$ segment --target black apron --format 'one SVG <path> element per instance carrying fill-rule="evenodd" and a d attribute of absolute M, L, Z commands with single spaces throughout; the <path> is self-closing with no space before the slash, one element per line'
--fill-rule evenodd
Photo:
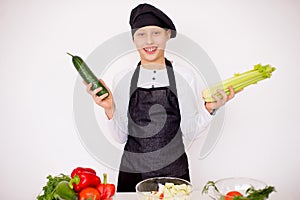
<path fill-rule="evenodd" d="M 169 87 L 152 88 L 146 89 L 137 87 L 140 68 L 140 62 L 138 65 L 132 77 L 130 89 L 130 97 L 128 111 L 128 139 L 125 145 L 120 167 L 118 181 L 117 192 L 135 192 L 135 187 L 137 183 L 145 179 L 153 177 L 177 177 L 190 181 L 187 155 L 186 155 L 182 138 L 182 133 L 180 127 L 181 118 L 177 94 L 174 72 L 171 62 L 166 59 L 166 65 L 169 82 Z"/>

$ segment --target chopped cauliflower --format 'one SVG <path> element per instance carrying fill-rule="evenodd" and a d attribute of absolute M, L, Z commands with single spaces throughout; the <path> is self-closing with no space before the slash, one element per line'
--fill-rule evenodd
<path fill-rule="evenodd" d="M 176 185 L 173 183 L 165 183 L 165 185 L 161 184 L 158 185 L 158 191 L 154 191 L 148 196 L 143 199 L 146 200 L 159 199 L 168 200 L 188 200 L 189 198 L 189 194 L 191 193 L 192 189 L 190 185 L 183 184 L 177 185 Z"/>

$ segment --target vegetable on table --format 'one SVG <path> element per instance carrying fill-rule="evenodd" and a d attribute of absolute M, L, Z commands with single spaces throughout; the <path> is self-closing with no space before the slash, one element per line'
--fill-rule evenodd
<path fill-rule="evenodd" d="M 107 175 L 105 172 L 103 175 L 103 183 L 100 183 L 97 187 L 97 188 L 101 195 L 101 199 L 106 199 L 112 197 L 115 193 L 115 186 L 116 185 L 107 183 Z"/>
<path fill-rule="evenodd" d="M 87 187 L 85 188 L 79 192 L 79 200 L 100 200 L 102 199 L 100 194 L 98 190 L 95 188 L 91 187 Z"/>
<path fill-rule="evenodd" d="M 71 174 L 71 180 L 69 183 L 70 187 L 74 189 L 75 192 L 79 192 L 83 189 L 87 187 L 96 187 L 101 183 L 101 179 L 96 175 L 96 171 L 90 168 L 89 168 L 78 167 L 74 169 Z"/>
<path fill-rule="evenodd" d="M 56 187 L 56 194 L 60 199 L 67 200 L 78 200 L 78 196 L 77 195 L 74 191 L 74 190 L 70 188 L 69 183 L 68 181 L 61 181 Z"/>
<path fill-rule="evenodd" d="M 98 88 L 102 87 L 102 90 L 97 93 L 97 96 L 100 96 L 107 93 L 109 96 L 109 92 L 108 91 L 93 73 L 86 63 L 85 63 L 81 57 L 72 55 L 73 54 L 67 53 L 68 55 L 72 56 L 72 60 L 73 64 L 80 75 L 87 84 L 92 83 L 92 88 L 90 89 L 94 90 Z"/>
<path fill-rule="evenodd" d="M 107 174 L 105 173 L 103 174 L 104 178 L 103 184 L 101 184 L 101 179 L 97 175 L 95 170 L 91 168 L 78 167 L 73 169 L 70 175 L 61 174 L 57 176 L 47 175 L 48 183 L 43 187 L 43 191 L 37 196 L 37 200 L 104 200 L 104 199 L 108 200 L 112 200 L 112 197 L 115 193 L 115 185 L 107 183 Z"/>
<path fill-rule="evenodd" d="M 63 174 L 58 174 L 60 175 L 54 176 L 48 175 L 47 178 L 48 180 L 46 184 L 43 188 L 42 193 L 37 196 L 37 200 L 51 200 L 58 199 L 58 195 L 62 192 L 61 186 L 58 186 L 60 183 L 65 181 L 68 182 L 71 180 L 70 176 Z"/>
<path fill-rule="evenodd" d="M 250 85 L 255 84 L 260 81 L 271 77 L 272 73 L 272 72 L 276 70 L 276 68 L 269 65 L 266 65 L 256 64 L 253 69 L 240 74 L 236 74 L 232 77 L 215 84 L 204 90 L 203 89 L 202 95 L 205 102 L 212 102 L 216 101 L 212 96 L 212 95 L 216 94 L 219 98 L 223 97 L 216 91 L 220 90 L 224 90 L 224 91 L 228 96 L 230 93 L 229 87 L 232 86 L 235 92 L 241 91 L 241 90 Z"/>

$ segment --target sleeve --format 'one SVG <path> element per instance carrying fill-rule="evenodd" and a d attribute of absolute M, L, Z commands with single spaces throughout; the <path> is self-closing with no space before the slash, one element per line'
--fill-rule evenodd
<path fill-rule="evenodd" d="M 127 141 L 128 133 L 128 121 L 127 114 L 129 99 L 130 79 L 131 81 L 132 72 L 130 71 L 124 71 L 126 72 L 122 72 L 115 77 L 112 84 L 112 91 L 115 105 L 115 109 L 113 117 L 111 120 L 108 120 L 107 124 L 111 130 L 112 136 L 116 142 L 123 144 Z"/>
<path fill-rule="evenodd" d="M 188 140 L 192 140 L 197 139 L 200 135 L 202 133 L 208 128 L 213 117 L 207 110 L 205 107 L 205 103 L 202 98 L 202 94 L 203 84 L 201 81 L 201 77 L 196 76 L 192 71 L 187 70 L 187 68 L 183 68 L 181 71 L 179 67 L 179 71 L 175 72 L 177 92 L 178 96 L 178 100 L 181 114 L 181 129 L 184 137 Z"/>

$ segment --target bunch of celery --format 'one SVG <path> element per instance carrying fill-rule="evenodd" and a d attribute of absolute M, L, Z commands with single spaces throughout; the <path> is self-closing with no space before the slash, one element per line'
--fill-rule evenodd
<path fill-rule="evenodd" d="M 216 100 L 211 96 L 214 94 L 218 95 L 221 99 L 222 98 L 220 94 L 216 91 L 219 89 L 224 90 L 227 95 L 230 95 L 229 86 L 232 86 L 235 92 L 237 92 L 252 84 L 256 84 L 257 82 L 271 77 L 272 73 L 276 68 L 269 65 L 266 65 L 256 64 L 253 69 L 246 72 L 240 74 L 236 74 L 231 78 L 227 79 L 212 86 L 204 90 L 203 89 L 202 95 L 205 102 L 213 102 Z"/>

